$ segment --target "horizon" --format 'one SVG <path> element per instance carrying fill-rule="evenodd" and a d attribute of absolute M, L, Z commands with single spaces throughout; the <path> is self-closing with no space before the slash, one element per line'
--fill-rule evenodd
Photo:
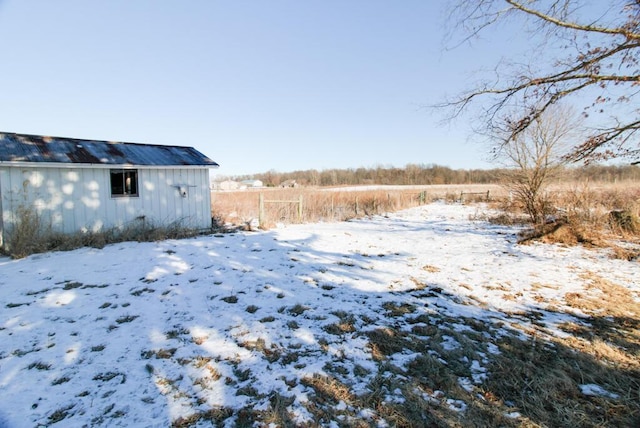
<path fill-rule="evenodd" d="M 251 179 L 256 176 L 268 174 L 275 174 L 288 175 L 298 173 L 306 173 L 314 171 L 320 174 L 333 171 L 356 171 L 360 169 L 371 170 L 383 169 L 386 170 L 394 169 L 399 170 L 406 170 L 409 166 L 417 167 L 421 169 L 440 168 L 448 169 L 453 172 L 464 172 L 481 171 L 488 172 L 509 169 L 508 167 L 500 166 L 496 166 L 481 168 L 453 168 L 446 165 L 434 164 L 412 164 L 410 163 L 400 167 L 391 165 L 379 165 L 367 167 L 363 166 L 357 167 L 317 169 L 295 170 L 285 171 L 271 170 L 246 174 L 232 175 L 218 174 L 214 173 L 219 169 L 210 169 L 210 181 L 224 180 L 245 179 Z M 637 167 L 639 163 L 631 163 L 627 162 L 623 163 L 619 161 L 609 161 L 593 162 L 589 164 L 584 164 L 577 162 L 573 164 L 564 164 L 563 168 L 571 170 L 577 170 L 581 168 L 597 168 L 595 167 L 611 168 Z"/>

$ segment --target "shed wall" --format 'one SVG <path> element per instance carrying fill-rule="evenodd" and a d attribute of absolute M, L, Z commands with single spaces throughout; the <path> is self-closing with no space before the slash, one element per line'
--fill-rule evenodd
<path fill-rule="evenodd" d="M 102 229 L 127 225 L 133 222 L 149 221 L 156 225 L 166 225 L 177 222 L 186 227 L 199 228 L 208 228 L 211 224 L 209 181 L 209 171 L 205 168 L 192 169 L 186 168 L 135 168 L 138 172 L 138 197 L 126 196 L 112 197 L 110 186 L 110 168 L 76 168 L 0 166 L 0 204 L 2 208 L 0 225 L 4 224 L 5 234 L 11 227 L 22 209 L 33 208 L 39 214 L 41 222 L 53 230 L 66 233 L 81 231 L 98 231 Z M 185 197 L 180 193 L 180 188 L 187 191 Z"/>

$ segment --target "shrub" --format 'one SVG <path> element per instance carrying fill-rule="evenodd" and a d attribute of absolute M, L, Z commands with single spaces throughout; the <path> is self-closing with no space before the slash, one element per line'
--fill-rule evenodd
<path fill-rule="evenodd" d="M 14 258 L 21 258 L 33 253 L 45 251 L 46 247 L 42 241 L 41 236 L 46 233 L 42 224 L 40 216 L 34 208 L 26 208 L 21 206 L 17 209 L 15 222 L 8 232 L 7 240 L 5 244 L 5 250 Z"/>

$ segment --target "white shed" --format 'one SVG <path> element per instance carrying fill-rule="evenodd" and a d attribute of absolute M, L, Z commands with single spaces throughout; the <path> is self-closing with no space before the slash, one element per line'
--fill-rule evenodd
<path fill-rule="evenodd" d="M 53 231 L 68 233 L 83 231 L 97 231 L 107 228 L 124 226 L 136 221 L 147 220 L 156 225 L 167 225 L 176 223 L 188 228 L 211 228 L 211 200 L 209 188 L 209 169 L 218 167 L 217 163 L 191 147 L 98 141 L 8 133 L 0 133 L 0 247 L 21 213 L 31 209 Z"/>

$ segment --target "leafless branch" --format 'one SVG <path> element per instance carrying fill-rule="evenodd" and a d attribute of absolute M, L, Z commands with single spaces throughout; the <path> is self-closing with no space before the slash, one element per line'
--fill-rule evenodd
<path fill-rule="evenodd" d="M 512 117 L 509 139 L 514 140 L 552 106 L 570 96 L 584 93 L 590 87 L 604 91 L 614 88 L 617 93 L 624 93 L 615 100 L 618 104 L 627 103 L 630 107 L 614 125 L 591 133 L 582 144 L 576 145 L 574 151 L 567 159 L 588 161 L 592 159 L 640 156 L 640 150 L 638 142 L 640 117 L 640 109 L 633 108 L 633 97 L 639 94 L 640 77 L 640 0 L 634 0 L 620 7 L 618 21 L 612 25 L 600 23 L 601 15 L 588 24 L 578 22 L 573 16 L 575 10 L 582 4 L 577 0 L 558 0 L 547 2 L 543 0 L 480 0 L 473 2 L 460 0 L 454 11 L 464 25 L 468 33 L 466 41 L 508 16 L 528 18 L 551 30 L 545 37 L 559 37 L 565 41 L 564 34 L 573 34 L 563 46 L 567 54 L 562 60 L 547 64 L 552 69 L 551 73 L 538 73 L 524 66 L 496 69 L 498 79 L 493 83 L 483 83 L 453 99 L 446 101 L 435 107 L 445 108 L 451 113 L 449 118 L 456 118 L 465 112 L 471 104 L 481 102 L 485 106 L 481 111 L 480 117 L 490 134 L 506 116 Z M 592 105 L 613 102 L 611 97 L 597 95 Z M 505 83 L 504 77 L 509 75 L 513 76 Z M 586 104 L 585 112 L 592 107 Z M 626 72 L 618 73 L 623 68 Z"/>

